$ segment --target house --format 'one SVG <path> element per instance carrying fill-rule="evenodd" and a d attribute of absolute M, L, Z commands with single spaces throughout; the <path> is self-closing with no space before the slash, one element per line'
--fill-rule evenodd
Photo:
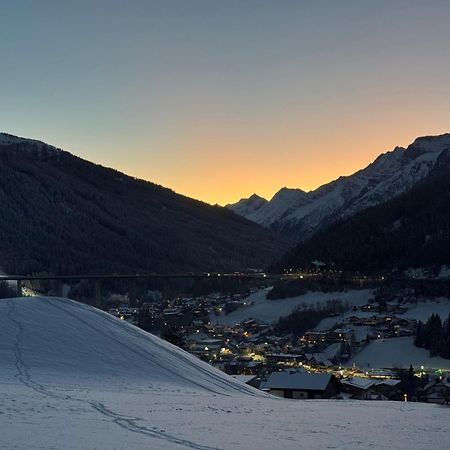
<path fill-rule="evenodd" d="M 310 331 L 305 333 L 303 337 L 302 336 L 301 341 L 314 344 L 320 342 L 326 342 L 327 338 L 328 332 L 324 331 Z"/>
<path fill-rule="evenodd" d="M 360 317 L 353 315 L 348 318 L 347 321 L 348 322 L 357 326 L 358 326 L 362 325 L 362 321 L 361 317 Z"/>
<path fill-rule="evenodd" d="M 375 392 L 381 395 L 385 398 L 389 400 L 393 400 L 401 398 L 401 394 L 400 387 L 401 381 L 397 379 L 383 379 L 377 381 L 373 388 Z"/>
<path fill-rule="evenodd" d="M 275 372 L 271 373 L 267 381 L 264 386 L 264 390 L 268 391 L 273 395 L 280 397 L 296 399 L 321 399 L 330 398 L 336 396 L 339 392 L 341 385 L 338 379 L 333 375 L 329 373 L 310 373 L 305 371 L 291 370 L 292 371 Z"/>
<path fill-rule="evenodd" d="M 425 385 L 423 390 L 424 400 L 429 403 L 446 404 L 450 404 L 450 377 L 442 377 L 431 381 L 426 385 Z"/>
<path fill-rule="evenodd" d="M 393 399 L 400 396 L 400 392 L 398 385 L 400 384 L 400 380 L 392 379 L 388 379 L 378 380 L 373 378 L 361 377 L 350 377 L 352 378 L 342 379 L 343 391 L 349 393 L 351 397 L 349 398 L 364 400 L 384 400 Z"/>
<path fill-rule="evenodd" d="M 351 340 L 354 336 L 354 331 L 351 329 L 345 329 L 339 328 L 330 332 L 330 336 L 328 338 L 329 340 L 334 342 L 337 341 L 347 341 Z"/>
<path fill-rule="evenodd" d="M 352 378 L 342 379 L 341 382 L 343 387 L 343 391 L 350 394 L 350 398 L 364 400 L 372 398 L 373 394 L 373 386 L 375 385 L 376 381 L 370 378 L 356 377 L 350 377 Z"/>

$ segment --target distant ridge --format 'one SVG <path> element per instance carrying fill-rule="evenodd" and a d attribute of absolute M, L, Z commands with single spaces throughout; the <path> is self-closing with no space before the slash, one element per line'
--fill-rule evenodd
<path fill-rule="evenodd" d="M 329 269 L 383 273 L 416 268 L 433 268 L 438 274 L 440 267 L 450 265 L 450 149 L 441 152 L 430 174 L 406 192 L 381 204 L 367 208 L 348 218 L 340 220 L 298 245 L 284 256 L 278 263 L 273 265 L 272 270 L 279 271 L 288 268 L 294 269 L 311 267 L 316 259 L 325 263 Z"/>
<path fill-rule="evenodd" d="M 298 189 L 283 188 L 269 201 L 252 208 L 249 200 L 244 199 L 235 204 L 228 205 L 228 208 L 256 222 L 281 234 L 297 240 L 303 240 L 336 221 L 351 216 L 357 212 L 388 200 L 410 189 L 429 174 L 442 152 L 450 148 L 450 133 L 437 136 L 427 136 L 418 138 L 406 148 L 398 147 L 377 157 L 374 162 L 350 176 L 341 177 L 312 191 L 306 193 Z"/>

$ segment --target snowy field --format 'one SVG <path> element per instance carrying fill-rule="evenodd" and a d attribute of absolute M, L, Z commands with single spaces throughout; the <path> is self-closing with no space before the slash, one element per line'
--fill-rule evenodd
<path fill-rule="evenodd" d="M 219 316 L 211 315 L 211 320 L 221 324 L 232 325 L 243 320 L 251 318 L 258 319 L 270 324 L 277 320 L 281 317 L 289 315 L 295 308 L 304 303 L 310 305 L 314 305 L 318 303 L 326 303 L 326 301 L 333 299 L 339 299 L 352 305 L 360 306 L 366 304 L 372 296 L 372 290 L 352 290 L 345 292 L 331 292 L 327 293 L 321 292 L 308 292 L 304 295 L 295 297 L 291 297 L 284 299 L 272 300 L 266 299 L 266 294 L 271 289 L 263 289 L 252 294 L 245 300 L 248 304 L 253 303 L 252 305 L 240 308 L 227 315 L 223 315 Z"/>
<path fill-rule="evenodd" d="M 412 336 L 374 340 L 358 354 L 346 364 L 350 366 L 354 364 L 362 369 L 375 368 L 407 368 L 412 364 L 414 368 L 422 365 L 427 368 L 450 370 L 450 360 L 437 357 L 430 357 L 428 350 L 421 348 L 415 347 Z"/>
<path fill-rule="evenodd" d="M 175 347 L 126 323 L 95 309 L 69 300 L 37 297 L 0 300 L 0 449 L 196 449 L 200 450 L 223 449 L 348 449 L 353 448 L 402 449 L 450 448 L 450 408 L 431 405 L 396 402 L 329 401 L 298 401 L 273 398 L 244 385 Z"/>
<path fill-rule="evenodd" d="M 445 298 L 441 298 L 435 301 L 419 302 L 416 304 L 409 304 L 404 305 L 409 307 L 408 311 L 400 315 L 406 318 L 420 320 L 426 322 L 429 317 L 433 314 L 437 314 L 441 317 L 442 321 L 446 320 L 449 316 L 450 312 L 450 300 Z"/>

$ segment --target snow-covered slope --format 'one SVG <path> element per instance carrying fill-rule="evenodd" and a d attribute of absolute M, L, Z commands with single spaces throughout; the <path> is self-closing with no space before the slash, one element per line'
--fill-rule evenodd
<path fill-rule="evenodd" d="M 373 296 L 372 290 L 350 290 L 343 292 L 316 292 L 310 291 L 303 295 L 274 300 L 267 299 L 266 295 L 271 288 L 267 288 L 258 291 L 250 295 L 245 299 L 248 306 L 242 307 L 228 314 L 222 314 L 218 316 L 211 314 L 209 319 L 213 322 L 217 321 L 219 324 L 232 325 L 247 319 L 256 319 L 264 322 L 270 324 L 276 321 L 280 318 L 288 315 L 297 308 L 304 305 L 313 306 L 320 304 L 325 304 L 328 300 L 338 299 L 350 306 L 361 306 L 367 303 Z"/>
<path fill-rule="evenodd" d="M 414 367 L 424 366 L 425 368 L 440 369 L 446 371 L 450 371 L 450 360 L 439 357 L 430 357 L 428 350 L 416 347 L 412 336 L 378 339 L 373 341 L 346 364 L 350 367 L 354 364 L 358 367 L 365 368 L 408 368 L 411 364 Z"/>
<path fill-rule="evenodd" d="M 32 150 L 40 152 L 42 149 L 46 149 L 48 151 L 53 151 L 57 152 L 62 150 L 38 140 L 37 140 L 15 136 L 7 133 L 0 133 L 0 145 L 5 146 L 16 145 L 20 145 L 21 148 L 29 151 Z"/>
<path fill-rule="evenodd" d="M 90 307 L 67 300 L 52 298 L 15 298 L 0 301 L 0 447 L 20 449 L 169 449 L 272 449 L 281 447 L 285 449 L 365 448 L 392 449 L 415 448 L 447 448 L 450 444 L 448 429 L 450 410 L 432 405 L 377 402 L 337 401 L 291 401 L 273 398 L 240 383 L 171 345 L 128 324 Z"/>
<path fill-rule="evenodd" d="M 269 201 L 261 197 L 256 194 L 254 194 L 248 198 L 242 199 L 238 202 L 232 205 L 227 205 L 227 207 L 232 207 L 233 211 L 245 217 L 249 216 L 257 211 Z"/>
<path fill-rule="evenodd" d="M 247 201 L 245 199 L 233 205 L 228 205 L 229 208 L 251 220 L 268 227 L 271 227 L 300 239 L 308 237 L 322 226 L 351 215 L 358 211 L 390 199 L 406 191 L 429 174 L 441 154 L 445 151 L 450 149 L 450 133 L 438 136 L 417 138 L 407 149 L 398 147 L 391 151 L 380 155 L 372 164 L 350 176 L 342 177 L 307 193 L 300 190 L 283 188 L 269 201 L 256 208 L 246 208 Z"/>
<path fill-rule="evenodd" d="M 33 386 L 40 386 L 51 380 L 53 385 L 63 385 L 81 382 L 86 385 L 104 384 L 105 377 L 112 386 L 134 383 L 146 386 L 157 383 L 158 387 L 166 389 L 174 385 L 192 392 L 207 392 L 219 395 L 234 392 L 254 394 L 253 390 L 237 383 L 221 372 L 202 362 L 197 358 L 158 338 L 95 308 L 65 299 L 32 298 L 1 300 L 0 312 L 2 316 L 0 358 L 2 366 L 8 360 L 10 369 L 16 368 L 20 373 L 18 379 Z M 29 379 L 28 367 L 32 368 L 32 380 Z"/>

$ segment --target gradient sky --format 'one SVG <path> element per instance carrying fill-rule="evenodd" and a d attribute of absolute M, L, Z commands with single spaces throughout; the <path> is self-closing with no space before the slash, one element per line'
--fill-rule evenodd
<path fill-rule="evenodd" d="M 70 1 L 0 0 L 0 131 L 43 140 L 85 158 L 172 188 L 176 191 L 212 203 L 225 204 L 256 192 L 268 198 L 284 185 L 308 190 L 365 166 L 379 154 L 399 145 L 406 146 L 417 136 L 450 132 L 450 0 L 321 0 L 309 1 L 271 0 L 158 0 L 76 0 Z"/>

